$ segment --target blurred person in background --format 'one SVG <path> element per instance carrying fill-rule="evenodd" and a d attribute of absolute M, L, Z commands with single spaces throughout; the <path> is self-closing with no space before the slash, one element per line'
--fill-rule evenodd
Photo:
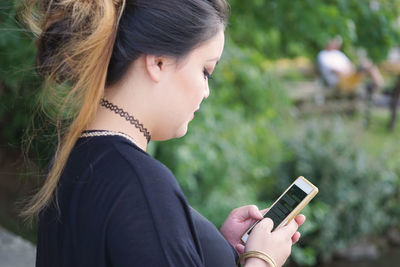
<path fill-rule="evenodd" d="M 358 70 L 347 56 L 340 50 L 342 45 L 342 37 L 335 37 L 328 42 L 324 50 L 320 51 L 317 57 L 317 65 L 322 78 L 326 85 L 331 88 L 336 88 L 344 92 L 354 92 L 362 82 L 365 76 L 370 77 L 372 83 L 375 88 L 381 88 L 383 85 L 383 78 L 376 66 L 375 66 L 367 59 L 362 59 L 361 66 Z"/>

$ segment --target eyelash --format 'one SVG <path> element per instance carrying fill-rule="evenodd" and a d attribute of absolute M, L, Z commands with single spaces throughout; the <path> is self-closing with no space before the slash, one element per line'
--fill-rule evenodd
<path fill-rule="evenodd" d="M 212 79 L 211 74 L 206 70 L 208 69 L 204 69 L 203 72 L 205 79 L 208 78 L 206 79 L 211 80 Z"/>

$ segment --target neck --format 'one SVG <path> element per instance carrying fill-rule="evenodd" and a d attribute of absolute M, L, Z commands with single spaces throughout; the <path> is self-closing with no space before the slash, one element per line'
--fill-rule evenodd
<path fill-rule="evenodd" d="M 86 128 L 89 130 L 106 130 L 124 133 L 130 136 L 138 147 L 146 152 L 148 141 L 144 133 L 140 129 L 140 121 L 136 118 L 134 119 L 138 120 L 137 125 L 131 124 L 131 122 L 120 116 L 120 113 L 118 114 L 111 110 L 103 106 L 99 106 L 96 116 L 92 123 Z M 122 106 L 118 106 L 122 109 L 127 112 Z M 132 113 L 127 116 L 134 116 Z M 115 104 L 111 102 L 111 100 L 110 103 Z"/>
<path fill-rule="evenodd" d="M 151 134 L 155 131 L 151 114 L 151 101 L 149 98 L 149 87 L 153 84 L 146 78 L 145 68 L 140 65 L 143 61 L 137 60 L 134 61 L 124 77 L 118 82 L 110 86 L 104 88 L 104 98 L 128 114 L 127 117 L 132 116 L 138 121 L 137 125 L 142 124 L 144 128 L 148 129 Z M 122 132 L 130 136 L 134 139 L 137 146 L 146 151 L 148 142 L 143 132 L 123 117 L 111 110 L 99 105 L 95 118 L 88 128 L 90 129 L 109 130 Z"/>

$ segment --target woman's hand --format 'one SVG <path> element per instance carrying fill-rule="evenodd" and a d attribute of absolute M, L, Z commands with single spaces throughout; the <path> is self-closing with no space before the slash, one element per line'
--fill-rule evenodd
<path fill-rule="evenodd" d="M 226 219 L 221 228 L 220 231 L 225 238 L 236 250 L 241 255 L 244 251 L 244 247 L 241 242 L 240 238 L 256 221 L 262 219 L 263 216 L 259 209 L 254 205 L 249 205 L 234 209 L 229 215 Z"/>
<path fill-rule="evenodd" d="M 269 218 L 265 218 L 254 227 L 246 243 L 245 251 L 260 251 L 269 255 L 276 263 L 278 267 L 283 265 L 291 253 L 291 248 L 301 235 L 297 231 L 298 227 L 305 221 L 305 217 L 302 215 L 298 215 L 288 224 L 272 232 L 273 226 L 273 221 Z M 246 262 L 246 266 L 256 266 L 255 262 L 259 259 L 251 258 Z"/>
<path fill-rule="evenodd" d="M 229 243 L 235 248 L 239 255 L 244 253 L 245 248 L 241 241 L 241 237 L 257 220 L 263 219 L 263 215 L 269 210 L 267 209 L 261 211 L 254 205 L 249 205 L 234 209 L 229 215 L 222 226 L 220 230 L 222 234 Z M 295 219 L 299 227 L 305 221 L 305 217 L 302 215 L 298 215 Z M 300 236 L 300 232 L 295 232 L 292 238 L 293 245 L 299 240 Z"/>

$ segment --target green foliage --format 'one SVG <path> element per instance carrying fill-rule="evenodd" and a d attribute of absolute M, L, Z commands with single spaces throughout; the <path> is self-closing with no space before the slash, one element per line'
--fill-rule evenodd
<path fill-rule="evenodd" d="M 369 1 L 349 0 L 331 0 L 327 1 L 313 0 L 292 1 L 288 0 L 254 0 L 250 1 L 230 0 L 232 13 L 231 26 L 228 31 L 232 37 L 240 46 L 251 47 L 258 50 L 269 58 L 274 58 L 307 55 L 314 59 L 316 54 L 326 43 L 329 39 L 337 35 L 342 35 L 346 51 L 351 54 L 353 47 L 361 47 L 366 49 L 370 57 L 377 61 L 385 58 L 389 49 L 399 42 L 399 25 L 397 21 L 399 13 L 399 2 L 395 0 L 373 0 Z"/>
<path fill-rule="evenodd" d="M 398 199 L 398 186 L 400 179 L 394 169 L 387 167 L 388 158 L 385 153 L 380 157 L 368 155 L 362 148 L 354 146 L 351 140 L 354 139 L 340 120 L 326 122 L 314 121 L 307 123 L 294 135 L 286 142 L 285 148 L 291 155 L 274 173 L 279 181 L 278 185 L 279 191 L 283 190 L 296 176 L 303 175 L 319 187 L 320 192 L 304 212 L 309 219 L 302 229 L 303 233 L 302 244 L 303 248 L 295 250 L 294 258 L 298 263 L 307 264 L 314 264 L 318 255 L 323 260 L 329 259 L 334 252 L 347 247 L 351 243 L 371 234 L 381 232 L 391 226 L 399 225 L 400 217 L 394 215 L 399 214 L 400 208 L 394 204 Z"/>
<path fill-rule="evenodd" d="M 19 145 L 25 130 L 31 118 L 34 105 L 35 105 L 40 81 L 34 72 L 33 64 L 34 62 L 34 46 L 33 41 L 27 33 L 18 26 L 15 20 L 15 8 L 12 1 L 3 1 L 0 5 L 1 18 L 0 22 L 0 114 L 1 138 L 14 145 Z"/>
<path fill-rule="evenodd" d="M 35 48 L 34 41 L 31 34 L 25 30 L 18 23 L 16 19 L 16 8 L 13 1 L 9 0 L 5 0 L 0 3 L 0 108 L 0 139 L 17 150 L 29 147 L 36 163 L 39 163 L 43 167 L 47 165 L 51 155 L 54 151 L 56 139 L 53 125 L 45 126 L 43 123 L 44 119 L 40 116 L 33 116 L 40 114 L 37 112 L 42 80 L 36 73 L 34 68 L 35 54 Z M 41 138 L 31 138 L 39 136 Z"/>

